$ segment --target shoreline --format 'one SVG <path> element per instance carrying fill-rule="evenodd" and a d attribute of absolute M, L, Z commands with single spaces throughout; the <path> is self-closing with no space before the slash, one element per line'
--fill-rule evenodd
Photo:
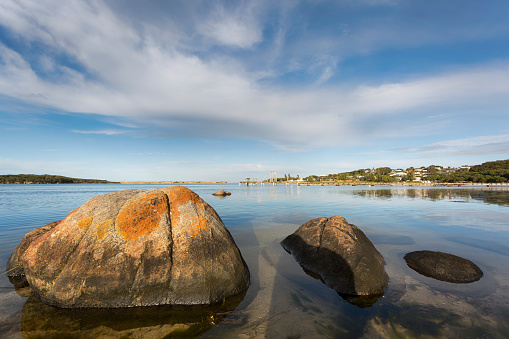
<path fill-rule="evenodd" d="M 509 186 L 509 182 L 497 183 L 478 183 L 474 182 L 446 183 L 433 183 L 411 182 L 398 183 L 368 182 L 339 182 L 335 181 L 319 182 L 297 182 L 293 181 L 287 182 L 283 182 L 279 181 L 276 185 L 282 185 L 313 186 L 395 186 L 402 187 L 400 186 L 415 187 L 425 186 L 428 187 L 452 187 L 475 186 L 483 186 L 487 187 L 500 186 Z M 239 184 L 242 184 L 250 186 L 255 185 L 274 185 L 274 183 L 268 182 L 256 182 L 252 181 L 248 182 L 244 181 L 240 181 Z"/>
<path fill-rule="evenodd" d="M 225 184 L 228 182 L 226 181 L 134 181 L 130 182 L 120 182 L 120 184 Z"/>

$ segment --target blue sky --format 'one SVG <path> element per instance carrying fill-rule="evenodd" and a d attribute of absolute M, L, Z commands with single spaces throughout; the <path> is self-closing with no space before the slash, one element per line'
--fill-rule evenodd
<path fill-rule="evenodd" d="M 277 1 L 105 1 L 1 0 L 0 11 L 0 174 L 35 173 L 125 181 L 200 180 L 240 180 L 248 177 L 269 178 L 270 171 L 305 176 L 384 166 L 402 168 L 435 165 L 459 166 L 509 158 L 509 2 L 505 0 L 481 1 L 466 0 L 436 1 L 399 0 Z"/>

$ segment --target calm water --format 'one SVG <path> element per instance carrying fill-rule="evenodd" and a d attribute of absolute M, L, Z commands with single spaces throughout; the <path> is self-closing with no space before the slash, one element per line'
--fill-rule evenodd
<path fill-rule="evenodd" d="M 153 308 L 121 310 L 63 310 L 44 305 L 27 289 L 15 291 L 5 275 L 0 276 L 0 338 L 27 338 L 66 337 L 77 338 L 100 337 L 161 338 L 167 336 L 218 338 L 438 338 L 508 338 L 509 332 L 509 188 L 449 188 L 381 186 L 239 186 L 235 184 L 207 185 L 187 185 L 196 192 L 216 210 L 233 236 L 251 271 L 252 281 L 247 293 L 226 303 L 198 309 Z M 314 217 L 340 215 L 363 230 L 386 260 L 386 268 L 390 281 L 384 297 L 368 308 L 362 308 L 344 299 L 319 281 L 307 275 L 278 242 Z M 25 234 L 33 229 L 63 218 L 73 209 L 83 204 L 88 198 L 113 191 L 131 188 L 154 188 L 166 185 L 0 185 L 0 266 L 3 270 L 10 254 Z M 425 249 L 447 252 L 472 260 L 485 272 L 482 280 L 469 284 L 453 284 L 424 277 L 408 268 L 402 258 L 406 252 Z M 223 198 L 210 195 L 221 188 L 232 192 L 231 196 Z"/>

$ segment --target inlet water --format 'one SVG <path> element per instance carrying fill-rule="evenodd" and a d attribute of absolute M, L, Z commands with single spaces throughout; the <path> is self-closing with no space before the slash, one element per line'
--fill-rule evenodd
<path fill-rule="evenodd" d="M 65 310 L 43 305 L 29 288 L 17 292 L 4 273 L 0 278 L 0 338 L 41 337 L 144 337 L 161 338 L 168 336 L 216 338 L 391 338 L 398 337 L 437 338 L 468 337 L 509 338 L 509 264 L 509 188 L 500 187 L 484 188 L 475 187 L 449 188 L 394 186 L 268 186 L 240 186 L 236 184 L 187 184 L 189 188 L 196 192 L 216 210 L 234 238 L 251 272 L 251 285 L 245 294 L 219 305 L 196 309 L 166 307 L 122 310 Z M 370 307 L 360 307 L 352 300 L 339 295 L 320 281 L 308 275 L 280 245 L 280 241 L 309 219 L 340 215 L 363 230 L 388 263 L 385 267 L 390 279 L 385 295 Z M 0 185 L 0 265 L 2 272 L 11 253 L 27 232 L 61 218 L 93 196 L 128 188 L 155 188 L 167 185 L 84 184 L 80 185 Z M 446 252 L 466 258 L 477 264 L 484 272 L 483 279 L 469 284 L 453 284 L 422 276 L 407 267 L 403 257 L 405 253 L 418 250 L 430 250 Z M 232 192 L 229 197 L 216 197 L 211 194 L 221 189 Z"/>

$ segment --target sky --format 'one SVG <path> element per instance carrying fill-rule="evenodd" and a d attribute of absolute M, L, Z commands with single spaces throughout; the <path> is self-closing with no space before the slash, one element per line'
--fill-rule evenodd
<path fill-rule="evenodd" d="M 204 1 L 66 0 L 1 0 L 0 11 L 0 174 L 50 174 L 121 181 L 237 181 L 249 178 L 268 179 L 271 171 L 303 177 L 378 167 L 404 168 L 434 165 L 451 166 L 472 165 L 509 158 L 509 1 L 503 0 L 482 1 L 474 0 L 304 0 Z"/>

